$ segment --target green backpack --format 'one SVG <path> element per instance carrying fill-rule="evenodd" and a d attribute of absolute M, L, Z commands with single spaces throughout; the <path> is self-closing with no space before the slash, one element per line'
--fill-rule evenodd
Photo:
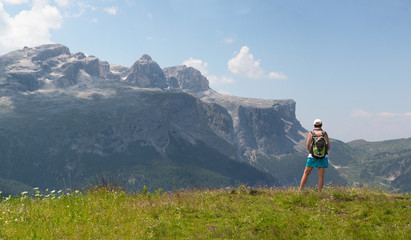
<path fill-rule="evenodd" d="M 313 132 L 315 131 L 311 131 L 312 138 L 311 141 L 310 152 L 314 158 L 320 159 L 324 158 L 327 154 L 327 142 L 325 138 L 326 133 L 324 130 L 321 135 L 317 135 Z"/>

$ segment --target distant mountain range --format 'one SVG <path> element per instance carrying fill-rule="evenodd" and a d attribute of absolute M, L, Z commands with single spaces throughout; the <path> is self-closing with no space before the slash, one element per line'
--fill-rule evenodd
<path fill-rule="evenodd" d="M 130 67 L 111 64 L 81 53 L 72 54 L 67 47 L 57 44 L 51 44 L 14 51 L 0 57 L 0 190 L 4 193 L 15 193 L 27 187 L 53 188 L 82 187 L 108 178 L 130 190 L 137 190 L 145 186 L 152 188 L 175 189 L 185 187 L 218 187 L 242 184 L 259 185 L 298 185 L 304 167 L 306 154 L 305 139 L 307 132 L 295 117 L 295 102 L 291 100 L 271 100 L 253 99 L 220 94 L 209 87 L 208 80 L 196 69 L 184 66 L 161 68 L 149 55 L 144 55 Z M 393 142 L 369 143 L 357 141 L 346 144 L 337 140 L 332 140 L 331 162 L 334 166 L 327 170 L 326 180 L 341 185 L 360 182 L 409 191 L 411 140 L 397 140 L 402 147 L 397 151 L 398 144 Z M 374 144 L 381 146 L 389 144 L 386 156 L 380 150 L 384 147 L 369 147 Z M 313 184 L 317 181 L 313 175 L 309 182 Z"/>

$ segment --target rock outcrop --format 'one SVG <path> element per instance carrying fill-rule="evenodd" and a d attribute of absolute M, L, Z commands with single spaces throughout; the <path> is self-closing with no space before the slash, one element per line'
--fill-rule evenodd
<path fill-rule="evenodd" d="M 150 56 L 145 54 L 136 62 L 134 64 L 131 68 L 131 73 L 127 76 L 126 81 L 134 84 L 139 87 L 146 88 L 158 88 L 163 89 L 167 88 L 166 79 L 164 74 L 162 70 L 158 64 L 152 60 Z"/>
<path fill-rule="evenodd" d="M 218 93 L 212 90 L 200 93 L 199 95 L 202 100 L 206 102 L 219 104 L 227 110 L 233 120 L 233 124 L 235 141 L 238 145 L 241 154 L 251 160 L 255 153 L 267 155 L 278 155 L 294 153 L 300 149 L 301 141 L 305 139 L 306 131 L 295 117 L 295 102 L 292 100 L 267 100 L 237 97 Z"/>
<path fill-rule="evenodd" d="M 206 91 L 210 89 L 208 79 L 202 75 L 201 72 L 196 69 L 191 67 L 187 67 L 184 65 L 180 66 L 164 68 L 163 70 L 167 78 L 176 80 L 178 84 L 172 84 L 170 88 L 178 88 L 188 92 L 192 92 L 194 93 L 202 91 Z"/>
<path fill-rule="evenodd" d="M 105 64 L 100 64 L 99 58 L 92 56 L 87 57 L 82 53 L 71 54 L 68 48 L 62 45 L 56 44 L 50 44 L 32 48 L 25 47 L 23 50 L 18 50 L 2 56 L 0 66 L 0 83 L 3 90 L 30 92 L 43 89 L 67 88 L 75 86 L 85 78 L 93 78 L 105 77 L 109 71 L 101 72 L 101 66 Z"/>

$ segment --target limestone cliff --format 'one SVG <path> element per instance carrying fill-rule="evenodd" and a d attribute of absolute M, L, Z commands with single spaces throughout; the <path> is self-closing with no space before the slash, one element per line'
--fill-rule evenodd
<path fill-rule="evenodd" d="M 294 153 L 300 151 L 304 151 L 303 142 L 307 132 L 300 124 L 295 115 L 295 102 L 289 99 L 285 100 L 274 100 L 254 99 L 228 95 L 219 93 L 209 88 L 208 81 L 199 71 L 189 67 L 183 66 L 176 66 L 163 69 L 167 78 L 176 78 L 179 84 L 179 88 L 197 95 L 202 101 L 219 106 L 227 111 L 231 118 L 233 127 L 232 137 L 230 141 L 236 146 L 240 157 L 250 162 L 254 162 L 258 161 L 257 154 L 278 156 L 278 155 Z"/>

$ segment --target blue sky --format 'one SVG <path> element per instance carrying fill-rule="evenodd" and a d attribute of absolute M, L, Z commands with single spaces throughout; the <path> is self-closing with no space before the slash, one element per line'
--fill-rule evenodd
<path fill-rule="evenodd" d="M 292 99 L 296 101 L 296 117 L 306 129 L 310 129 L 314 119 L 321 118 L 324 123 L 324 128 L 332 138 L 347 141 L 358 139 L 373 141 L 411 137 L 411 0 L 349 0 L 345 1 L 321 0 L 259 0 L 152 0 L 142 1 L 120 0 L 115 1 L 105 0 L 0 0 L 0 55 L 25 46 L 31 47 L 46 43 L 60 43 L 69 47 L 72 53 L 82 52 L 112 63 L 130 66 L 144 54 L 149 54 L 162 68 L 184 64 L 198 68 L 209 80 L 212 88 L 221 92 L 239 96 L 269 99 Z"/>

